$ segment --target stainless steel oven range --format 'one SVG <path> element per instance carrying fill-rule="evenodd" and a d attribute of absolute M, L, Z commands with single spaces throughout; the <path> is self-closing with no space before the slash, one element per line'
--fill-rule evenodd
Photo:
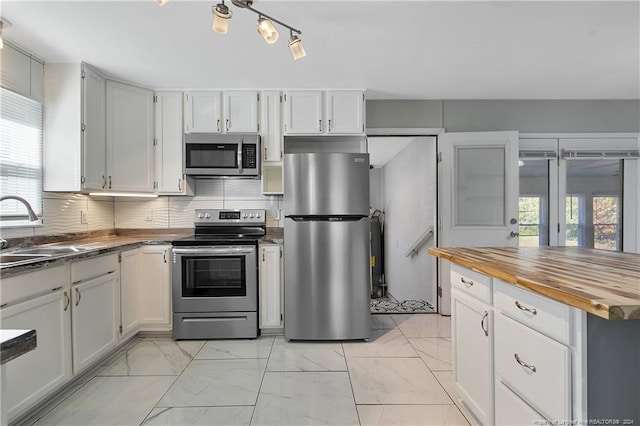
<path fill-rule="evenodd" d="M 239 210 L 197 209 L 195 213 L 195 235 L 172 242 L 173 339 L 256 338 L 258 330 L 257 308 L 258 302 L 258 241 L 266 232 L 265 210 Z"/>

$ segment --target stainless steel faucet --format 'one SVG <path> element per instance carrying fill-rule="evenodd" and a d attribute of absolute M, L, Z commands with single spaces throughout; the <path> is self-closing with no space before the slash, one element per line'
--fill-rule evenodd
<path fill-rule="evenodd" d="M 27 200 L 19 196 L 10 195 L 0 197 L 0 202 L 5 200 L 10 199 L 16 200 L 24 204 L 27 209 L 28 216 L 30 221 L 34 221 L 38 220 L 38 217 L 31 206 Z M 0 249 L 5 247 L 7 241 L 1 238 L 0 239 Z"/>

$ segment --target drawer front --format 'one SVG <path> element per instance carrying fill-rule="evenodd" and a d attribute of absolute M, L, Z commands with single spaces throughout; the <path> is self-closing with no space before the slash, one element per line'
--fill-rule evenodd
<path fill-rule="evenodd" d="M 495 424 L 500 426 L 547 424 L 546 419 L 537 412 L 529 405 L 505 386 L 502 382 L 498 380 L 495 385 Z"/>
<path fill-rule="evenodd" d="M 496 374 L 512 389 L 517 393 L 534 408 L 549 419 L 571 419 L 571 398 L 570 389 L 571 379 L 570 358 L 571 354 L 569 348 L 509 318 L 502 314 L 496 314 L 495 319 L 495 358 Z"/>
<path fill-rule="evenodd" d="M 69 281 L 69 273 L 68 264 L 58 266 L 40 269 L 33 272 L 28 272 L 6 278 L 2 278 L 0 285 L 0 304 L 4 305 L 12 304 L 21 300 L 29 298 L 60 287 L 68 285 Z"/>
<path fill-rule="evenodd" d="M 111 254 L 109 255 L 101 256 L 75 262 L 71 264 L 71 284 L 76 283 L 101 276 L 113 271 L 119 269 L 118 258 L 118 254 Z"/>
<path fill-rule="evenodd" d="M 492 292 L 491 287 L 491 279 L 490 277 L 451 263 L 451 271 L 450 275 L 452 288 L 457 288 L 462 291 L 487 304 L 491 304 L 491 296 Z"/>
<path fill-rule="evenodd" d="M 494 283 L 496 308 L 508 316 L 527 326 L 532 328 L 566 345 L 570 345 L 570 307 L 545 297 L 503 282 L 496 279 Z"/>

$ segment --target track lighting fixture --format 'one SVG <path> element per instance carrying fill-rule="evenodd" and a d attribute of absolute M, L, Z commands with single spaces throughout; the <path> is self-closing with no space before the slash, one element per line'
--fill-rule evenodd
<path fill-rule="evenodd" d="M 306 55 L 301 39 L 297 36 L 301 35 L 301 31 L 290 26 L 285 23 L 274 18 L 252 7 L 253 0 L 231 0 L 234 6 L 252 11 L 258 15 L 257 30 L 267 43 L 272 44 L 278 40 L 278 32 L 273 24 L 276 23 L 290 30 L 291 36 L 289 40 L 289 46 L 295 60 L 300 59 Z M 213 8 L 214 17 L 213 30 L 218 33 L 223 34 L 227 34 L 228 22 L 231 17 L 231 13 L 224 4 L 224 0 Z M 216 19 L 224 20 L 224 31 L 218 31 L 216 28 Z"/>
<path fill-rule="evenodd" d="M 229 19 L 231 18 L 232 14 L 228 7 L 224 4 L 224 0 L 212 8 L 213 17 L 212 28 L 216 33 L 223 34 L 227 34 L 228 30 Z"/>

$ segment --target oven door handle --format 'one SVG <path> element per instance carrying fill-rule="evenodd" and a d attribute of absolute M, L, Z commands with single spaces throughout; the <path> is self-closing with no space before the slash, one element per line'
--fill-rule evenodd
<path fill-rule="evenodd" d="M 196 248 L 173 248 L 173 253 L 179 255 L 207 255 L 211 254 L 218 255 L 226 255 L 230 256 L 240 254 L 250 254 L 255 252 L 255 247 L 250 246 L 248 247 L 232 247 L 226 246 L 224 247 L 206 248 L 202 247 Z"/>

